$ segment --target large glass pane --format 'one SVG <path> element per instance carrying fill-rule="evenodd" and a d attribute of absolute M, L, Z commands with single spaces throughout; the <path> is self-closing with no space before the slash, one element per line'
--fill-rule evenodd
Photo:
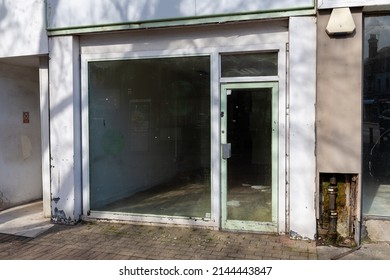
<path fill-rule="evenodd" d="M 276 52 L 272 52 L 268 53 L 258 53 L 236 54 L 227 54 L 221 56 L 221 77 L 242 77 L 265 76 L 274 76 L 278 75 L 278 56 Z"/>
<path fill-rule="evenodd" d="M 211 206 L 210 193 L 210 60 L 208 56 L 165 58 L 88 62 L 89 83 L 89 118 L 90 200 L 91 210 L 96 210 L 142 214 L 194 217 L 210 217 Z"/>
<path fill-rule="evenodd" d="M 272 222 L 272 88 L 262 88 L 260 89 L 235 89 L 228 95 L 227 112 L 227 142 L 231 144 L 231 156 L 227 162 L 227 220 Z"/>
<path fill-rule="evenodd" d="M 364 80 L 363 103 L 363 208 L 363 213 L 367 215 L 390 216 L 390 27 L 390 16 L 373 16 L 365 18 L 364 31 Z"/>

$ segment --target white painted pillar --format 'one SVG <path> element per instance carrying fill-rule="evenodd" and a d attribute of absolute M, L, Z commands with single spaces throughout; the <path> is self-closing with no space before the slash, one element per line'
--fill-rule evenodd
<path fill-rule="evenodd" d="M 290 209 L 289 210 L 290 217 L 289 222 L 291 235 L 304 238 L 314 239 L 316 232 L 315 197 L 316 191 L 315 129 L 316 78 L 316 21 L 315 17 L 290 17 L 289 60 L 290 69 L 289 76 L 290 85 L 289 90 L 290 125 L 289 126 L 290 149 L 289 175 L 290 179 L 289 192 Z"/>
<path fill-rule="evenodd" d="M 60 223 L 75 223 L 80 219 L 81 211 L 81 125 L 80 121 L 81 117 L 80 104 L 80 75 L 79 42 L 78 37 L 68 36 L 62 37 L 53 37 L 49 39 L 50 56 L 49 65 L 50 97 L 50 139 L 51 177 L 52 221 Z"/>
<path fill-rule="evenodd" d="M 50 185 L 50 140 L 49 117 L 49 84 L 48 61 L 48 57 L 40 57 L 39 73 L 40 93 L 40 109 L 41 131 L 41 139 L 42 161 L 42 182 L 43 204 L 43 213 L 45 217 L 51 217 L 51 208 Z"/>

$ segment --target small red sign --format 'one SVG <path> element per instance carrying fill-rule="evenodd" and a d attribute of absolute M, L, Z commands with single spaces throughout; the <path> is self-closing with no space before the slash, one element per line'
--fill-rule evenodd
<path fill-rule="evenodd" d="M 30 121 L 29 116 L 29 112 L 23 112 L 23 123 L 29 123 Z"/>

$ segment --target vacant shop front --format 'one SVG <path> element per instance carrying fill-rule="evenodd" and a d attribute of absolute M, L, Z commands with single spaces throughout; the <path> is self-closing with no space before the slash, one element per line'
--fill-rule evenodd
<path fill-rule="evenodd" d="M 313 239 L 316 231 L 314 195 L 315 189 L 314 119 L 315 115 L 315 20 L 311 15 L 277 20 L 259 20 L 248 22 L 158 28 L 51 37 L 51 54 L 49 63 L 50 97 L 50 117 L 60 108 L 63 118 L 50 118 L 51 163 L 51 183 L 53 220 L 72 224 L 80 219 L 102 219 L 138 222 L 202 226 L 219 229 L 287 233 Z"/>
<path fill-rule="evenodd" d="M 71 0 L 65 2 L 47 1 L 47 28 L 50 46 L 49 76 L 50 94 L 50 117 L 61 110 L 61 118 L 50 118 L 52 219 L 61 223 L 74 223 L 81 219 L 100 219 L 201 226 L 219 229 L 286 233 L 313 239 L 316 232 L 315 201 L 315 130 L 316 40 L 315 1 L 303 0 L 248 3 L 242 0 L 235 0 L 228 4 L 212 0 L 180 0 L 168 3 L 159 0 L 104 2 Z M 95 11 L 90 17 L 85 17 L 85 11 Z"/>
<path fill-rule="evenodd" d="M 279 228 L 279 208 L 285 209 L 285 194 L 279 190 L 284 181 L 284 154 L 278 152 L 285 147 L 285 139 L 281 137 L 280 126 L 284 126 L 284 112 L 285 104 L 287 21 L 238 24 L 233 28 L 225 26 L 141 32 L 107 36 L 86 36 L 81 38 L 82 74 L 82 97 L 83 119 L 84 194 L 88 199 L 84 205 L 84 213 L 89 213 L 89 217 L 183 224 L 192 224 L 226 229 L 277 232 Z"/>

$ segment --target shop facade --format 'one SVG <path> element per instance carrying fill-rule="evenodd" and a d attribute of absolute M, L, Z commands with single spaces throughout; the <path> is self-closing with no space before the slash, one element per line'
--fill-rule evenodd
<path fill-rule="evenodd" d="M 373 240 L 389 240 L 388 144 L 389 138 L 389 45 L 388 41 L 389 9 L 387 0 L 359 1 L 327 0 L 233 1 L 190 0 L 132 1 L 18 1 L 3 1 L 0 5 L 2 40 L 0 47 L 0 129 L 5 132 L 0 135 L 0 210 L 38 199 L 43 201 L 43 213 L 57 223 L 74 224 L 81 220 L 110 220 L 149 224 L 163 224 L 206 227 L 223 230 L 286 234 L 294 238 L 318 239 L 327 237 L 358 241 L 367 236 Z"/>
<path fill-rule="evenodd" d="M 389 240 L 389 201 L 387 144 L 388 140 L 387 118 L 388 88 L 388 42 L 388 1 L 323 1 L 319 1 L 317 38 L 317 117 L 316 121 L 317 131 L 317 175 L 319 179 L 319 192 L 326 188 L 326 184 L 332 176 L 345 186 L 347 201 L 342 202 L 344 209 L 351 210 L 353 220 L 358 222 L 348 231 L 354 231 L 359 238 L 368 237 L 376 241 Z"/>
<path fill-rule="evenodd" d="M 39 48 L 28 52 L 2 53 L 2 61 L 25 68 L 28 61 L 36 76 L 36 104 L 39 99 L 39 115 L 36 119 L 40 127 L 40 162 L 31 164 L 42 168 L 33 172 L 39 176 L 45 213 L 56 223 L 74 224 L 81 220 L 110 220 L 140 223 L 206 227 L 225 230 L 288 234 L 295 238 L 315 239 L 317 235 L 318 187 L 316 165 L 316 78 L 317 31 L 315 2 L 311 0 L 279 1 L 265 2 L 192 0 L 164 1 L 75 1 L 32 1 L 46 27 L 41 25 L 30 26 L 38 33 L 32 36 Z M 25 137 L 21 155 L 35 154 L 35 142 L 29 145 Z M 26 1 L 6 1 L 2 15 Z M 17 10 L 29 19 L 31 11 L 25 7 Z M 22 115 L 30 110 L 18 108 Z M 25 34 L 21 23 L 19 32 Z"/>
<path fill-rule="evenodd" d="M 116 6 L 104 1 L 87 20 L 81 11 L 92 8 L 92 0 L 81 3 L 48 1 L 49 68 L 52 218 L 55 222 L 74 223 L 81 219 L 105 219 L 157 224 L 159 223 L 208 227 L 217 229 L 292 234 L 311 239 L 315 238 L 316 230 L 315 207 L 315 129 L 315 10 L 313 1 L 282 1 L 276 4 L 246 4 L 237 0 L 228 5 L 218 5 L 213 1 L 173 1 L 163 5 L 163 1 L 143 1 L 141 8 L 136 0 L 128 6 L 120 0 Z M 66 21 L 70 12 L 76 18 L 70 23 Z M 144 11 L 133 19 L 131 11 Z"/>

